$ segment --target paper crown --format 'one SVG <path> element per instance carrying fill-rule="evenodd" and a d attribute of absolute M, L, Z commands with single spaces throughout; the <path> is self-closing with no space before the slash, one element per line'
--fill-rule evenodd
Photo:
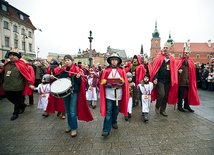
<path fill-rule="evenodd" d="M 8 57 L 10 55 L 14 55 L 18 57 L 19 58 L 21 58 L 22 57 L 20 51 L 19 53 L 19 49 L 18 48 L 14 48 L 10 47 L 10 52 L 9 50 Z"/>
<path fill-rule="evenodd" d="M 165 42 L 167 43 L 164 43 L 164 47 L 171 47 L 171 44 L 169 42 Z"/>

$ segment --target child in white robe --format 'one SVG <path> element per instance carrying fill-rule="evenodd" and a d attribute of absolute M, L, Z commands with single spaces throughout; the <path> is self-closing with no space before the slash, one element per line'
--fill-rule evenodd
<path fill-rule="evenodd" d="M 46 116 L 47 118 L 48 114 L 45 112 L 47 107 L 48 101 L 49 96 L 51 88 L 50 87 L 50 75 L 48 74 L 44 74 L 46 75 L 43 75 L 42 79 L 42 83 L 39 84 L 37 90 L 38 88 L 38 93 L 40 94 L 38 103 L 38 107 L 36 108 L 43 109 L 44 113 L 43 115 L 42 113 L 42 116 Z"/>
<path fill-rule="evenodd" d="M 153 83 L 148 81 L 150 81 L 150 77 L 147 73 L 144 77 L 144 78 L 138 85 L 138 98 L 142 98 L 139 100 L 141 100 L 142 108 L 142 113 L 144 121 L 145 122 L 149 121 L 148 120 L 148 116 L 151 100 L 151 93 L 153 89 Z"/>

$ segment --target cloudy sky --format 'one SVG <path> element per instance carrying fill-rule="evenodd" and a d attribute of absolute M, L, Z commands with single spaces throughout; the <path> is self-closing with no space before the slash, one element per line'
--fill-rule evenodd
<path fill-rule="evenodd" d="M 129 57 L 135 54 L 139 54 L 141 46 L 143 43 L 144 51 L 149 54 L 151 45 L 151 40 L 155 27 L 155 22 L 157 19 L 157 24 L 161 39 L 161 46 L 167 41 L 170 32 L 175 42 L 186 42 L 189 38 L 191 42 L 207 42 L 210 38 L 213 43 L 214 41 L 214 7 L 214 0 L 139 0 L 7 0 L 9 4 L 29 15 L 32 22 L 36 28 L 42 29 L 43 32 L 35 31 L 36 43 L 36 49 L 38 46 L 40 50 L 39 57 L 46 58 L 48 52 L 67 54 L 76 54 L 79 49 L 84 50 L 89 47 L 89 42 L 88 38 L 90 29 L 92 32 L 93 39 L 92 44 L 92 48 L 99 52 L 103 53 L 106 52 L 108 46 L 118 49 L 124 49 Z"/>

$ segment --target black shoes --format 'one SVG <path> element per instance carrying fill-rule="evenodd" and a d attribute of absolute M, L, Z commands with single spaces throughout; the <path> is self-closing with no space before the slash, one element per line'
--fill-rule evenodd
<path fill-rule="evenodd" d="M 178 108 L 178 110 L 182 112 L 187 112 L 182 108 Z"/>
<path fill-rule="evenodd" d="M 118 125 L 117 124 L 113 124 L 112 127 L 114 129 L 118 129 Z"/>
<path fill-rule="evenodd" d="M 130 117 L 126 116 L 124 117 L 125 121 L 128 121 L 128 118 Z"/>
<path fill-rule="evenodd" d="M 28 106 L 26 104 L 22 104 L 20 110 L 20 114 L 21 114 L 26 110 L 24 109 Z"/>
<path fill-rule="evenodd" d="M 49 116 L 50 115 L 45 113 L 41 115 L 45 117 L 45 118 Z"/>
<path fill-rule="evenodd" d="M 15 114 L 10 118 L 11 120 L 12 121 L 18 118 L 18 115 L 15 115 Z"/>
<path fill-rule="evenodd" d="M 193 111 L 190 107 L 186 108 L 185 107 L 183 108 L 189 111 L 189 112 L 194 113 L 194 109 Z"/>
<path fill-rule="evenodd" d="M 103 131 L 102 134 L 103 137 L 105 137 L 109 135 L 109 132 L 105 131 Z"/>

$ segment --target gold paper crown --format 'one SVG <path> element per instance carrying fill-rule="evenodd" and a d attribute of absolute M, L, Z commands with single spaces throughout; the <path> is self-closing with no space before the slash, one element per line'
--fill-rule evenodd
<path fill-rule="evenodd" d="M 164 45 L 164 47 L 171 47 L 171 44 L 168 42 L 167 41 Z"/>
<path fill-rule="evenodd" d="M 18 48 L 14 48 L 10 47 L 10 52 L 17 53 L 19 54 L 19 49 Z"/>

